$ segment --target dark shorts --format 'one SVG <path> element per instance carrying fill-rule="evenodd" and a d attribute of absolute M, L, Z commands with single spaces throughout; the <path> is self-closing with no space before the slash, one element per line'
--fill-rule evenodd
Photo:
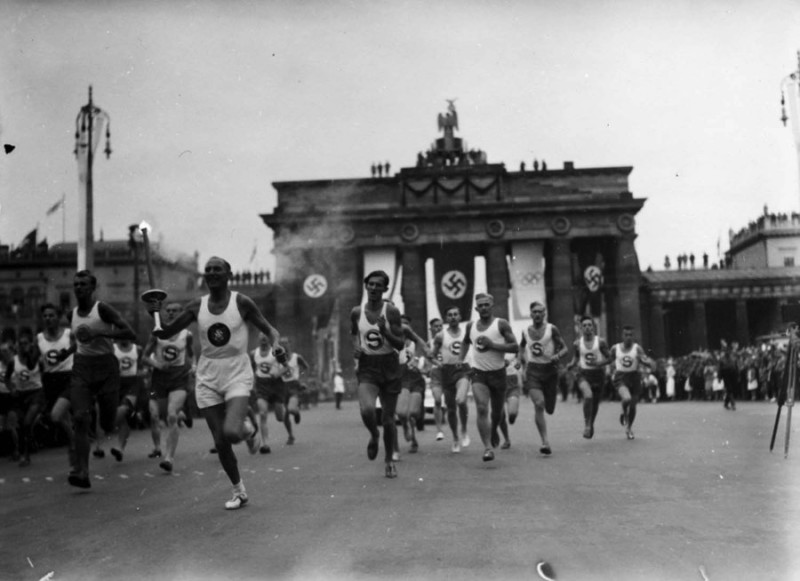
<path fill-rule="evenodd" d="M 430 385 L 432 389 L 441 388 L 442 384 L 442 371 L 440 366 L 437 366 L 430 369 Z"/>
<path fill-rule="evenodd" d="M 124 400 L 133 398 L 134 399 L 139 396 L 139 378 L 135 376 L 120 377 L 119 396 L 119 403 L 122 404 Z"/>
<path fill-rule="evenodd" d="M 401 382 L 402 389 L 406 389 L 410 392 L 424 394 L 426 385 L 424 377 L 419 369 L 404 366 L 404 369 L 402 373 Z"/>
<path fill-rule="evenodd" d="M 557 399 L 558 387 L 558 368 L 554 365 L 543 365 L 532 363 L 528 363 L 525 372 L 525 386 L 529 393 L 532 389 L 541 391 L 544 397 L 545 407 L 545 411 L 552 416 L 554 412 Z"/>
<path fill-rule="evenodd" d="M 632 397 L 637 402 L 641 394 L 641 378 L 640 374 L 637 370 L 636 372 L 616 373 L 612 376 L 612 380 L 614 387 L 618 390 L 622 387 L 627 387 Z"/>
<path fill-rule="evenodd" d="M 12 401 L 12 396 L 8 393 L 0 393 L 0 416 L 7 416 L 9 412 L 13 410 Z"/>
<path fill-rule="evenodd" d="M 506 397 L 519 397 L 521 393 L 521 385 L 519 377 L 515 374 L 511 375 L 506 374 Z"/>
<path fill-rule="evenodd" d="M 37 405 L 41 410 L 45 405 L 45 401 L 44 390 L 40 388 L 35 390 L 25 391 L 18 391 L 16 396 L 13 400 L 13 407 L 18 414 L 21 419 L 28 410 Z"/>
<path fill-rule="evenodd" d="M 454 394 L 456 391 L 457 383 L 463 378 L 468 378 L 470 371 L 467 365 L 446 364 L 441 366 L 442 385 L 443 391 L 450 391 Z"/>
<path fill-rule="evenodd" d="M 576 375 L 578 382 L 586 382 L 589 386 L 594 395 L 595 392 L 602 392 L 605 385 L 606 378 L 605 371 L 602 369 L 591 370 L 593 369 L 580 369 Z"/>
<path fill-rule="evenodd" d="M 150 399 L 168 399 L 170 393 L 174 391 L 188 391 L 190 376 L 190 367 L 179 367 L 169 368 L 161 370 L 157 369 L 153 369 L 150 385 L 149 396 Z"/>
<path fill-rule="evenodd" d="M 280 404 L 284 403 L 288 398 L 288 393 L 284 382 L 279 378 L 269 378 L 255 377 L 255 391 L 256 399 L 261 399 L 266 401 L 269 405 Z"/>
<path fill-rule="evenodd" d="M 51 373 L 42 373 L 42 380 L 47 409 L 50 410 L 58 399 L 62 398 L 68 400 L 70 394 L 71 372 L 55 372 Z"/>
<path fill-rule="evenodd" d="M 370 384 L 375 385 L 379 388 L 380 393 L 397 394 L 401 391 L 401 371 L 397 353 L 392 353 L 381 355 L 368 355 L 362 353 L 359 358 L 357 374 L 357 379 L 359 384 Z"/>
<path fill-rule="evenodd" d="M 96 356 L 83 356 L 76 354 L 73 361 L 73 368 L 71 380 L 70 399 L 74 416 L 78 421 L 83 420 L 87 421 L 96 401 L 99 408 L 99 420 L 104 432 L 109 433 L 113 432 L 118 399 L 120 376 L 119 363 L 115 355 L 111 354 Z"/>
<path fill-rule="evenodd" d="M 298 397 L 303 390 L 299 381 L 295 380 L 291 381 L 286 381 L 280 380 L 283 384 L 285 392 L 285 401 L 287 401 L 292 397 Z"/>
<path fill-rule="evenodd" d="M 505 395 L 506 391 L 506 372 L 504 367 L 500 369 L 487 371 L 474 368 L 471 369 L 469 375 L 470 379 L 473 384 L 477 383 L 487 386 L 492 394 L 500 393 Z"/>

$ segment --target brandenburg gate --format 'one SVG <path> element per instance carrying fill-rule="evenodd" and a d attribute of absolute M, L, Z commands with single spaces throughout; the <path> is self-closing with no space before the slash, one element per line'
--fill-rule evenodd
<path fill-rule="evenodd" d="M 318 342 L 322 334 L 336 346 L 334 352 L 313 358 L 319 366 L 334 358 L 345 372 L 352 368 L 349 312 L 362 300 L 362 277 L 375 267 L 386 270 L 398 286 L 392 293 L 402 298 L 402 310 L 412 318 L 414 328 L 425 337 L 428 320 L 435 312 L 427 300 L 429 283 L 434 285 L 440 314 L 453 303 L 461 307 L 464 320 L 470 319 L 475 278 L 473 266 L 476 255 L 485 259 L 485 287 L 495 298 L 495 313 L 500 317 L 528 319 L 531 298 L 547 304 L 549 320 L 559 327 L 569 344 L 575 339 L 575 321 L 581 314 L 591 314 L 598 323 L 600 333 L 612 342 L 620 338 L 622 325 L 634 325 L 638 337 L 645 336 L 640 309 L 641 275 L 635 247 L 635 217 L 645 201 L 629 192 L 628 179 L 633 167 L 576 168 L 570 161 L 557 170 L 538 163 L 511 172 L 501 163 L 490 163 L 481 150 L 467 150 L 461 138 L 455 136 L 459 121 L 452 101 L 447 112 L 437 117 L 442 134 L 425 153 L 419 152 L 415 166 L 402 168 L 391 176 L 388 165 L 371 178 L 275 182 L 279 202 L 273 213 L 261 217 L 274 232 L 276 263 L 275 325 L 291 338 L 300 353 L 320 353 Z M 433 260 L 433 281 L 426 277 L 426 261 Z"/>

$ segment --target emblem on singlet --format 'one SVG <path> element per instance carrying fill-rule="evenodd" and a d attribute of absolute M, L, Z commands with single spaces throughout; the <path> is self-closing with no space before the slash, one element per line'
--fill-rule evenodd
<path fill-rule="evenodd" d="M 82 343 L 89 342 L 90 328 L 87 324 L 80 324 L 76 329 L 75 335 L 77 340 Z"/>
<path fill-rule="evenodd" d="M 54 366 L 59 363 L 58 358 L 59 351 L 52 349 L 47 352 L 45 356 L 48 366 Z"/>
<path fill-rule="evenodd" d="M 262 362 L 258 364 L 259 370 L 263 375 L 269 375 L 271 367 L 269 363 L 263 362 Z"/>
<path fill-rule="evenodd" d="M 374 330 L 370 330 L 365 333 L 365 339 L 367 344 L 371 349 L 376 350 L 382 347 L 383 343 L 383 337 L 379 331 Z"/>
<path fill-rule="evenodd" d="M 226 345 L 229 341 L 231 337 L 231 331 L 224 323 L 215 323 L 208 328 L 207 335 L 209 342 L 216 347 L 220 347 Z"/>
<path fill-rule="evenodd" d="M 481 335 L 476 338 L 475 345 L 476 350 L 480 352 L 485 352 L 489 350 L 489 346 L 480 342 L 482 338 L 486 339 L 485 335 Z"/>
<path fill-rule="evenodd" d="M 123 357 L 120 361 L 120 369 L 123 370 L 128 370 L 132 368 L 133 366 L 133 360 L 129 357 Z"/>
<path fill-rule="evenodd" d="M 544 355 L 544 349 L 542 343 L 535 341 L 530 344 L 530 351 L 532 355 L 538 357 Z"/>
<path fill-rule="evenodd" d="M 460 354 L 462 342 L 460 341 L 453 341 L 449 346 L 450 351 L 452 355 L 457 356 Z"/>
<path fill-rule="evenodd" d="M 168 362 L 173 362 L 178 358 L 179 354 L 179 350 L 176 346 L 172 345 L 166 345 L 163 350 L 163 359 Z"/>

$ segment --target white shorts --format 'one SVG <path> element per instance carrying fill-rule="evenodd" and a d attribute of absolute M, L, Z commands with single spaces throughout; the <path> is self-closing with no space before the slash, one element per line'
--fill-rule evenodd
<path fill-rule="evenodd" d="M 201 409 L 221 404 L 235 397 L 249 397 L 253 387 L 254 377 L 250 359 L 247 352 L 237 356 L 218 359 L 212 359 L 201 356 L 197 364 L 195 396 L 198 408 Z"/>

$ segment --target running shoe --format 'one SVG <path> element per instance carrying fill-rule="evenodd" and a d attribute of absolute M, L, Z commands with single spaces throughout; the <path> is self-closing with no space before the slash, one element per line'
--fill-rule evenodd
<path fill-rule="evenodd" d="M 245 430 L 250 434 L 246 439 L 246 443 L 250 454 L 255 454 L 257 453 L 261 443 L 258 430 L 257 429 L 248 418 L 245 418 L 244 424 Z"/>
<path fill-rule="evenodd" d="M 626 436 L 628 440 L 632 440 L 634 439 L 634 435 L 631 429 L 626 431 Z"/>
<path fill-rule="evenodd" d="M 162 452 L 158 449 L 154 449 L 149 455 L 148 453 L 148 458 L 159 458 L 162 456 Z"/>
<path fill-rule="evenodd" d="M 397 478 L 398 475 L 396 466 L 394 462 L 386 463 L 385 474 L 386 478 Z"/>
<path fill-rule="evenodd" d="M 452 444 L 451 452 L 455 454 L 456 453 L 460 453 L 461 451 L 461 447 L 460 442 L 456 441 Z"/>
<path fill-rule="evenodd" d="M 294 436 L 290 435 L 287 440 L 286 444 L 289 445 L 293 445 L 295 441 L 295 440 Z"/>
<path fill-rule="evenodd" d="M 493 451 L 489 449 L 487 449 L 484 453 L 482 458 L 484 462 L 490 461 L 494 461 L 495 456 Z"/>
<path fill-rule="evenodd" d="M 462 435 L 461 444 L 461 446 L 465 448 L 469 446 L 471 442 L 470 437 L 466 433 Z"/>
<path fill-rule="evenodd" d="M 31 462 L 30 457 L 26 456 L 21 459 L 19 463 L 19 467 L 25 467 L 30 466 Z"/>
<path fill-rule="evenodd" d="M 93 456 L 97 458 L 103 458 L 105 457 L 105 453 L 104 450 L 100 449 L 95 449 L 93 452 Z"/>
<path fill-rule="evenodd" d="M 173 464 L 170 460 L 165 460 L 161 462 L 160 461 L 159 466 L 168 473 L 171 473 L 173 469 Z"/>
<path fill-rule="evenodd" d="M 259 452 L 262 454 L 267 454 L 271 453 L 271 448 L 267 445 L 263 445 L 259 448 Z"/>
<path fill-rule="evenodd" d="M 110 452 L 113 457 L 114 457 L 116 461 L 121 462 L 123 458 L 123 453 L 122 451 L 115 448 L 111 448 Z"/>
<path fill-rule="evenodd" d="M 409 453 L 417 453 L 418 451 L 418 442 L 416 441 L 412 441 L 409 451 Z"/>
<path fill-rule="evenodd" d="M 443 432 L 442 431 L 438 431 L 436 435 L 436 441 L 440 441 L 444 439 L 445 436 Z"/>
<path fill-rule="evenodd" d="M 74 474 L 70 473 L 68 477 L 68 481 L 70 485 L 80 488 L 86 489 L 91 488 L 91 482 L 88 476 L 79 474 Z"/>
<path fill-rule="evenodd" d="M 373 460 L 377 457 L 379 445 L 377 438 L 374 437 L 370 439 L 368 444 L 367 451 L 368 459 Z"/>
<path fill-rule="evenodd" d="M 237 510 L 246 505 L 249 499 L 245 492 L 237 493 L 235 492 L 231 500 L 226 502 L 225 507 L 226 510 Z"/>
<path fill-rule="evenodd" d="M 500 447 L 501 449 L 505 450 L 510 448 L 511 446 L 511 445 L 510 441 L 506 440 L 507 441 L 504 441 Z"/>
<path fill-rule="evenodd" d="M 583 433 L 583 437 L 587 439 L 591 439 L 593 436 L 593 427 L 589 426 L 586 426 Z"/>
<path fill-rule="evenodd" d="M 548 446 L 543 446 L 539 448 L 540 453 L 546 456 L 550 456 L 552 452 L 551 449 L 548 444 Z"/>
<path fill-rule="evenodd" d="M 394 451 L 392 455 L 392 461 L 394 461 L 395 462 L 400 460 L 400 457 L 399 452 Z"/>

